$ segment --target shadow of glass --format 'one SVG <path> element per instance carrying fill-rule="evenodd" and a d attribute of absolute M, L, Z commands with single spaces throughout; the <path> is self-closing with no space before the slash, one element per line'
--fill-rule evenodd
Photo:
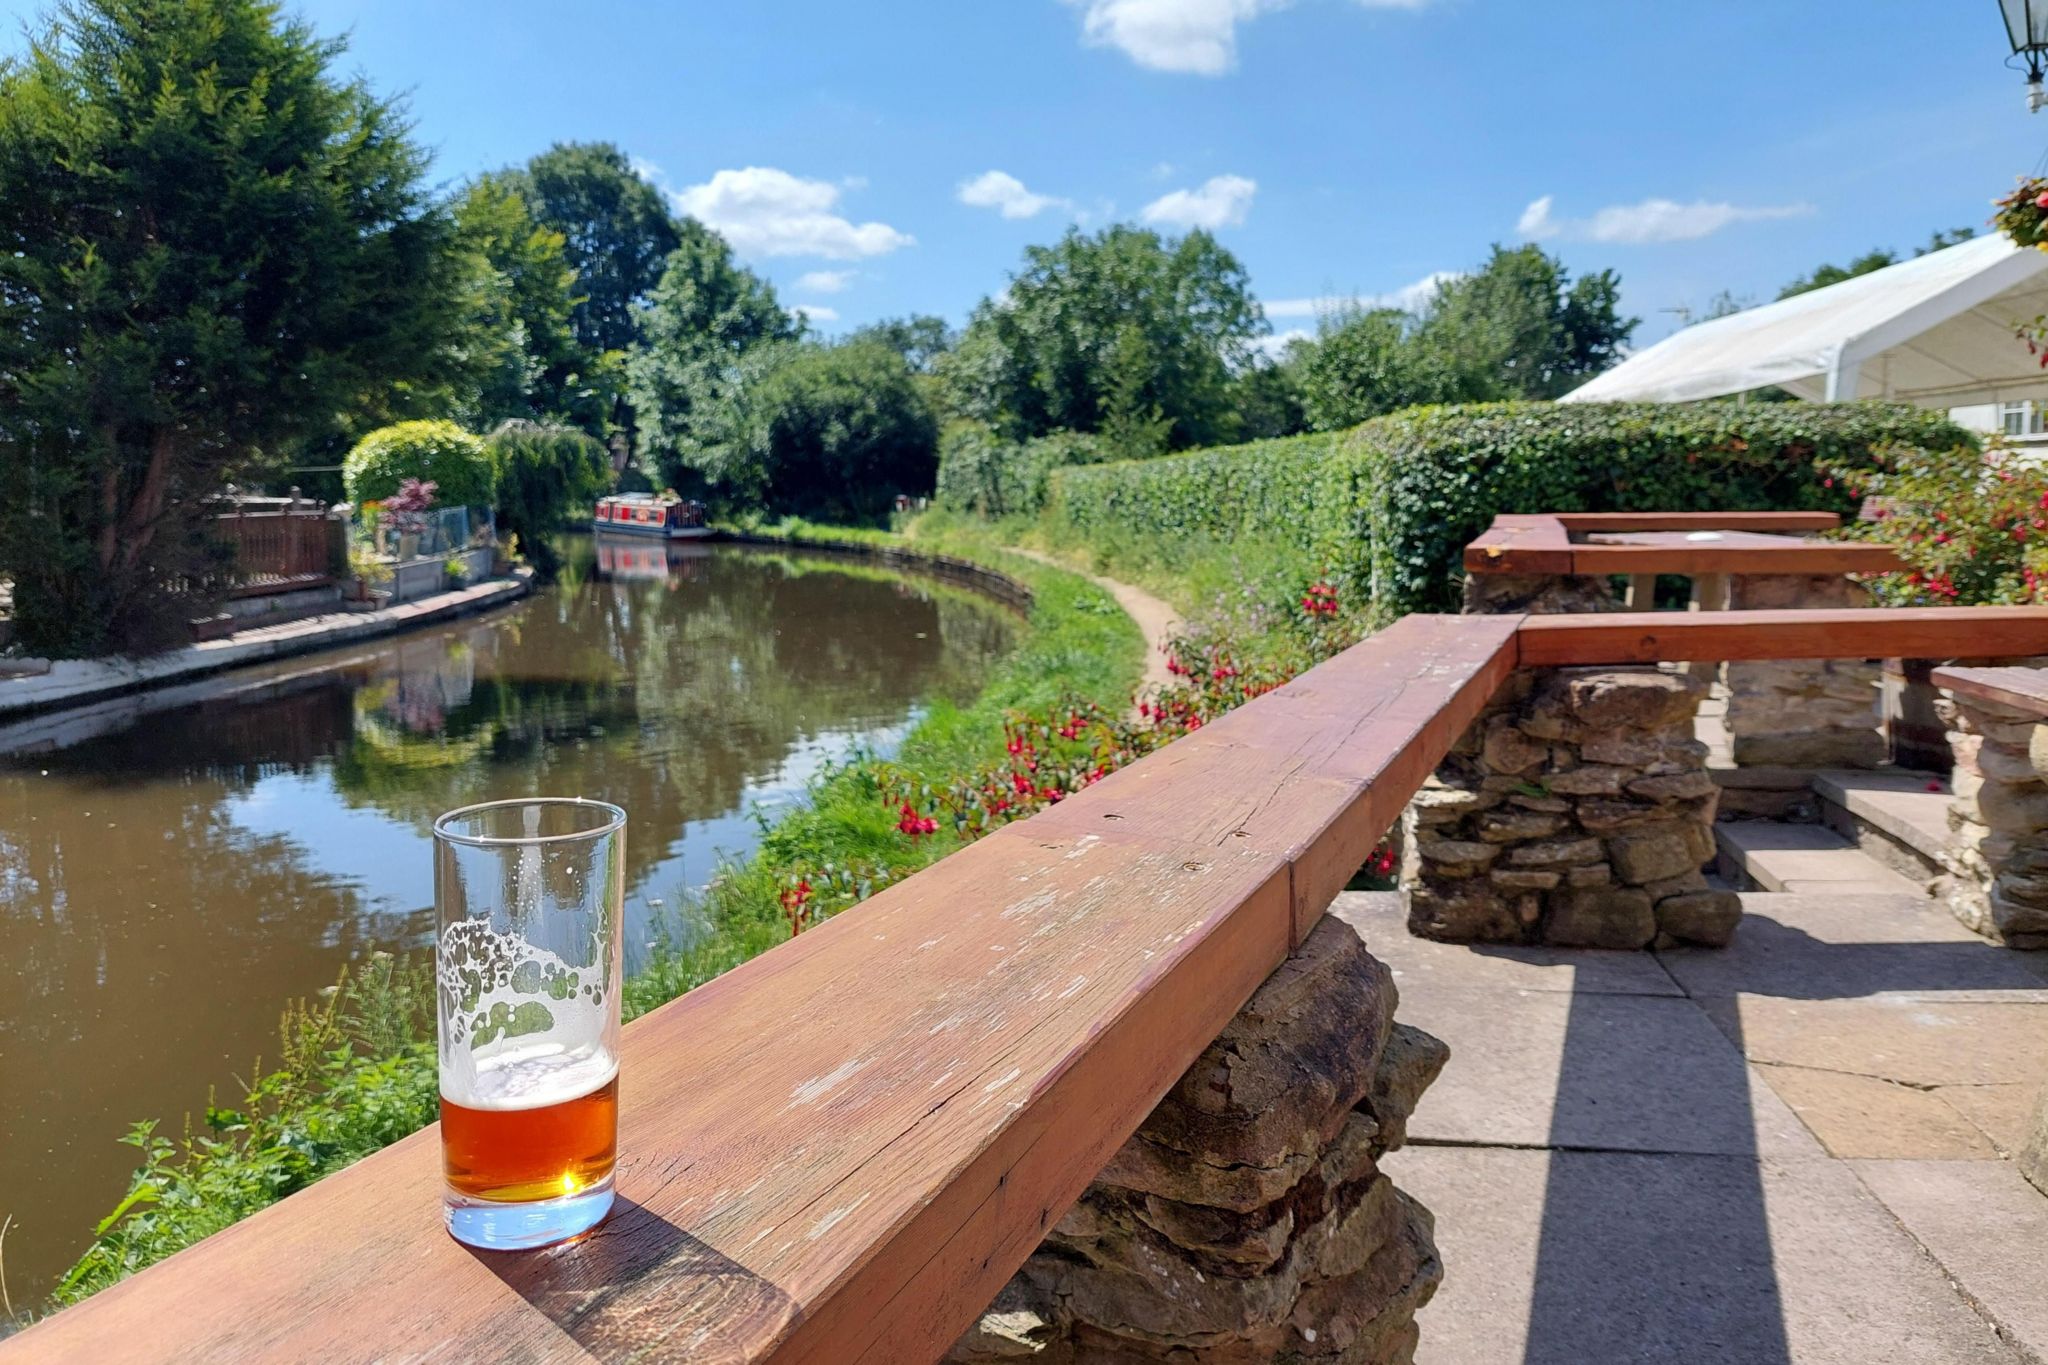
<path fill-rule="evenodd" d="M 794 1300 L 782 1289 L 641 1205 L 621 1197 L 604 1223 L 572 1242 L 535 1252 L 471 1252 L 475 1259 L 589 1354 L 601 1359 L 676 1359 L 745 1358 L 741 1344 L 775 1340 L 799 1316 Z"/>

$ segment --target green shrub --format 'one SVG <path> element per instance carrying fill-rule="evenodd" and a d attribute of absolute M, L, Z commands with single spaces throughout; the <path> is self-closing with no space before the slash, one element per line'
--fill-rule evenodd
<path fill-rule="evenodd" d="M 344 484 L 350 501 L 359 504 L 392 496 L 407 477 L 435 483 L 437 503 L 444 506 L 491 506 L 494 498 L 495 472 L 485 442 L 449 421 L 407 421 L 375 430 L 361 439 L 343 461 Z"/>
<path fill-rule="evenodd" d="M 1941 413 L 1899 405 L 1714 402 L 1690 404 L 1567 404 L 1518 402 L 1409 409 L 1342 432 L 1054 473 L 1051 514 L 1074 533 L 1123 527 L 1162 535 L 1288 535 L 1353 588 L 1368 590 L 1381 615 L 1457 609 L 1462 548 L 1498 514 L 1582 511 L 1854 510 L 1844 488 L 1826 486 L 1823 467 L 1859 462 L 1883 445 L 1944 446 L 1972 441 Z"/>
<path fill-rule="evenodd" d="M 1100 463 L 1106 450 L 1100 437 L 1083 433 L 1061 432 L 1019 443 L 1004 441 L 991 427 L 974 421 L 950 424 L 941 437 L 935 501 L 942 507 L 994 519 L 1015 515 L 1036 515 L 1046 504 L 1051 476 L 1056 469 Z"/>
<path fill-rule="evenodd" d="M 496 523 L 500 538 L 516 534 L 527 558 L 542 572 L 552 576 L 558 561 L 549 538 L 560 529 L 571 508 L 591 501 L 603 492 L 610 482 L 610 462 L 601 442 L 577 428 L 512 419 L 496 429 L 486 441 L 496 478 Z"/>

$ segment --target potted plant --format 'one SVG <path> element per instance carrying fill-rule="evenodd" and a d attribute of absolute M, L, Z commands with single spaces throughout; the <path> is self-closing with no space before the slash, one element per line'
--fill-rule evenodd
<path fill-rule="evenodd" d="M 435 502 L 436 482 L 408 478 L 403 480 L 397 492 L 382 501 L 380 512 L 398 535 L 397 557 L 401 563 L 417 558 L 420 539 L 427 526 L 427 514 Z"/>

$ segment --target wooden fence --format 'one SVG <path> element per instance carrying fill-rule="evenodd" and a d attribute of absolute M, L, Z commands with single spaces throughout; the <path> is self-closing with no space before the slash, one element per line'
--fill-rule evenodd
<path fill-rule="evenodd" d="M 619 1211 L 581 1244 L 544 1253 L 492 1256 L 463 1249 L 441 1230 L 439 1135 L 429 1128 L 0 1345 L 0 1362 L 247 1359 L 788 1361 L 903 1365 L 935 1359 L 969 1325 L 1121 1143 L 1311 927 L 1487 700 L 1517 667 L 1754 657 L 1963 657 L 2048 652 L 2048 608 L 1609 614 L 1597 617 L 1414 616 L 1041 814 L 1006 828 L 633 1023 L 623 1037 Z"/>
<path fill-rule="evenodd" d="M 239 502 L 234 510 L 216 515 L 216 534 L 234 549 L 236 561 L 234 596 L 257 596 L 326 585 L 335 581 L 344 525 L 328 516 L 325 508 L 292 499 L 267 499 L 257 503 Z"/>

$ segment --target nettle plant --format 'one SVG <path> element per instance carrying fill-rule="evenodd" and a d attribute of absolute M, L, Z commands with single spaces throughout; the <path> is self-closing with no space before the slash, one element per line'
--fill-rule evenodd
<path fill-rule="evenodd" d="M 1222 636 L 1201 630 L 1170 642 L 1165 665 L 1174 682 L 1136 697 L 1131 713 L 1118 714 L 1092 702 L 1067 702 L 1042 711 L 1011 711 L 1003 721 L 1003 759 L 937 784 L 888 763 L 875 769 L 873 795 L 895 818 L 895 833 L 914 844 L 947 833 L 966 843 L 1095 785 L 1120 768 L 1280 685 L 1359 640 L 1358 618 L 1345 612 L 1336 588 L 1320 577 L 1304 590 L 1288 629 L 1270 631 L 1254 650 L 1236 645 Z M 779 894 L 782 912 L 792 934 L 857 903 L 913 870 L 904 866 L 834 864 L 785 872 Z M 1386 879 L 1397 862 L 1391 848 L 1381 845 L 1362 870 L 1368 877 Z"/>
<path fill-rule="evenodd" d="M 1969 605 L 2037 603 L 2048 599 L 2048 470 L 1995 442 L 1986 450 L 1964 445 L 1927 449 L 1899 446 L 1877 451 L 1869 466 L 1823 465 L 1829 481 L 1869 500 L 1866 519 L 1843 530 L 1845 537 L 1891 545 L 1910 569 L 1866 580 L 1880 601 L 1888 605 Z"/>

